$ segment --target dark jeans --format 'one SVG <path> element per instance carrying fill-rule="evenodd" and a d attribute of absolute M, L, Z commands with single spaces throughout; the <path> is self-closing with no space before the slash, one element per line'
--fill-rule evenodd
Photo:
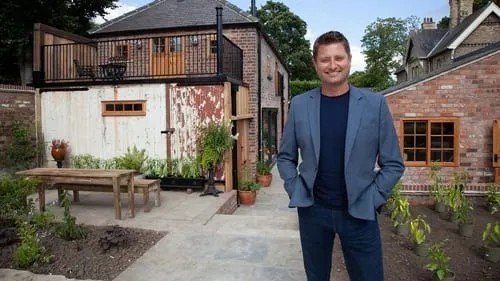
<path fill-rule="evenodd" d="M 300 236 L 303 255 L 304 265 L 308 281 L 329 281 L 332 264 L 332 256 L 334 239 L 336 234 L 339 236 L 348 273 L 351 281 L 383 281 L 383 267 L 381 241 L 378 220 L 372 221 L 357 219 L 349 215 L 347 211 L 327 209 L 316 204 L 310 207 L 302 207 L 298 209 Z"/>

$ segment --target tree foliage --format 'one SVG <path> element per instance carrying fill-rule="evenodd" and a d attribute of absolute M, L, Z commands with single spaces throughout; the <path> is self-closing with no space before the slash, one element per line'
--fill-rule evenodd
<path fill-rule="evenodd" d="M 396 69 L 400 67 L 403 56 L 404 57 L 409 36 L 409 30 L 414 29 L 418 18 L 412 16 L 406 19 L 396 18 L 392 17 L 388 18 L 379 18 L 367 26 L 362 40 L 363 53 L 365 56 L 366 67 L 365 76 L 363 79 L 363 85 L 373 88 L 377 90 L 382 90 L 393 85 L 394 81 L 392 75 Z"/>
<path fill-rule="evenodd" d="M 93 26 L 91 20 L 98 15 L 103 16 L 107 13 L 104 9 L 116 7 L 115 3 L 119 0 L 2 0 L 0 3 L 0 43 L 0 75 L 5 79 L 0 80 L 14 80 L 19 79 L 19 72 L 13 71 L 16 67 L 20 67 L 30 59 L 29 55 L 32 51 L 33 24 L 37 23 L 42 23 L 70 32 L 81 35 L 86 35 L 88 30 Z M 15 77 L 9 77 L 9 75 L 15 75 Z"/>
<path fill-rule="evenodd" d="M 269 0 L 256 11 L 256 15 L 262 24 L 266 33 L 272 40 L 276 46 L 280 54 L 286 61 L 290 70 L 291 78 L 295 80 L 306 80 L 315 79 L 315 72 L 312 63 L 312 53 L 310 49 L 310 43 L 305 37 L 307 30 L 307 23 L 295 14 L 283 3 Z"/>

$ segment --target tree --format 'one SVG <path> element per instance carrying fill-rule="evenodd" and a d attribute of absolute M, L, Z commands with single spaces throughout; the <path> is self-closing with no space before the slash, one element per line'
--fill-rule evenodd
<path fill-rule="evenodd" d="M 106 14 L 105 9 L 116 7 L 115 3 L 119 0 L 2 0 L 0 3 L 0 32 L 0 81 L 21 81 L 24 85 L 27 79 L 23 75 L 26 65 L 31 66 L 32 40 L 33 35 L 32 33 L 34 23 L 43 23 L 66 31 L 85 36 L 87 32 L 92 26 L 91 20 L 98 15 L 103 16 Z"/>
<path fill-rule="evenodd" d="M 414 25 L 415 17 L 404 19 L 391 17 L 383 19 L 379 18 L 374 22 L 368 25 L 362 40 L 363 53 L 365 56 L 366 68 L 365 79 L 372 82 L 370 86 L 377 90 L 382 90 L 393 85 L 394 81 L 392 77 L 392 73 L 401 66 L 401 61 L 405 54 L 407 43 L 409 36 L 409 30 Z"/>
<path fill-rule="evenodd" d="M 256 15 L 259 19 L 266 33 L 272 40 L 276 46 L 280 54 L 286 61 L 290 70 L 290 75 L 293 80 L 309 80 L 317 78 L 312 64 L 312 53 L 310 47 L 310 43 L 305 37 L 307 30 L 307 24 L 298 16 L 292 12 L 285 4 L 269 0 L 256 11 Z"/>
<path fill-rule="evenodd" d="M 352 73 L 349 78 L 349 83 L 357 87 L 372 87 L 372 86 L 374 83 L 371 78 L 373 77 L 368 76 L 366 72 L 364 71 L 356 71 Z"/>

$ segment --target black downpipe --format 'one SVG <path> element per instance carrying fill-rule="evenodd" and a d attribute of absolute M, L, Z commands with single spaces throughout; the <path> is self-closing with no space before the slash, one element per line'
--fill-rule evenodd
<path fill-rule="evenodd" d="M 257 35 L 258 36 L 257 41 L 257 53 L 258 57 L 257 64 L 257 71 L 258 75 L 257 86 L 257 95 L 258 97 L 257 99 L 258 103 L 257 113 L 258 142 L 258 160 L 260 160 L 262 156 L 262 142 L 261 144 L 262 138 L 261 136 L 262 132 L 262 126 L 261 121 L 262 117 L 261 104 L 261 64 L 262 66 L 261 57 L 261 30 L 258 30 Z"/>
<path fill-rule="evenodd" d="M 216 13 L 217 35 L 217 77 L 221 77 L 223 73 L 223 51 L 224 53 L 223 46 L 223 30 L 222 13 L 222 9 L 224 9 L 220 6 L 216 6 Z"/>

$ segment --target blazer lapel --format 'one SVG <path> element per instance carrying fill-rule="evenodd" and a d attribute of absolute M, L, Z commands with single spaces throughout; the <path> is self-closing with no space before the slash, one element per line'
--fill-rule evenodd
<path fill-rule="evenodd" d="M 362 114 L 363 110 L 362 101 L 362 95 L 358 89 L 350 85 L 350 93 L 349 104 L 348 119 L 346 135 L 345 154 L 345 163 L 347 163 L 349 159 L 354 143 L 357 132 L 359 127 Z"/>
<path fill-rule="evenodd" d="M 316 163 L 319 164 L 320 142 L 320 133 L 319 135 L 320 129 L 320 91 L 318 87 L 316 90 L 309 94 L 308 107 L 307 105 L 309 123 L 313 142 L 313 146 L 316 158 Z"/>

